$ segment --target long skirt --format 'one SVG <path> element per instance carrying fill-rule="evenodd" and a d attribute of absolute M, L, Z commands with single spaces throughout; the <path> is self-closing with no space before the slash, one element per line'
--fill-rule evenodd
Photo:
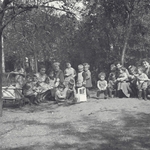
<path fill-rule="evenodd" d="M 130 85 L 130 83 L 128 82 L 122 81 L 124 82 L 119 82 L 117 88 L 118 91 L 122 91 L 123 93 L 126 97 L 130 97 L 131 90 Z"/>

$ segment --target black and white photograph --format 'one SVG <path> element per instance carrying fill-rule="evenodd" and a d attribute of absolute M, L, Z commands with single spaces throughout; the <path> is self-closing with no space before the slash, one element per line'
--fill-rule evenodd
<path fill-rule="evenodd" d="M 150 0 L 0 0 L 0 104 L 0 150 L 150 150 Z"/>

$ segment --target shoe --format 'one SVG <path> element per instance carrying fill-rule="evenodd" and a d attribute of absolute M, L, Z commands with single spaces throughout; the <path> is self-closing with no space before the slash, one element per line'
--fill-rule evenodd
<path fill-rule="evenodd" d="M 107 95 L 106 97 L 105 95 L 104 99 L 108 99 Z"/>

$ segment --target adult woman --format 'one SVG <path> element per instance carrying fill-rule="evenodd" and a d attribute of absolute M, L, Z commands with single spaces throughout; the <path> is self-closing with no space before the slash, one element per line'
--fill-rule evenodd
<path fill-rule="evenodd" d="M 144 70 L 144 72 L 148 77 L 150 80 L 150 64 L 147 62 L 149 61 L 143 60 L 142 63 Z M 150 97 L 150 81 L 148 81 L 148 85 L 147 90 L 148 97 Z"/>
<path fill-rule="evenodd" d="M 22 88 L 25 81 L 25 71 L 19 63 L 18 66 L 17 64 L 15 70 L 11 72 L 11 74 L 15 74 L 15 80 L 17 89 L 18 88 Z"/>
<path fill-rule="evenodd" d="M 144 61 L 143 59 L 142 64 L 144 68 L 144 72 L 148 77 L 150 80 L 150 65 L 145 59 Z"/>
<path fill-rule="evenodd" d="M 53 74 L 53 77 L 55 81 L 54 83 L 54 87 L 55 88 L 51 89 L 51 94 L 52 98 L 54 98 L 56 90 L 56 89 L 60 84 L 64 84 L 64 76 L 63 72 L 60 68 L 60 63 L 59 62 L 55 62 L 54 64 L 53 62 L 53 71 L 50 73 Z"/>
<path fill-rule="evenodd" d="M 49 85 L 48 87 L 48 82 L 49 78 L 46 74 L 46 70 L 45 66 L 41 65 L 40 68 L 39 72 L 34 75 L 37 77 L 37 81 L 38 89 L 39 95 L 38 93 L 39 97 L 38 96 L 40 102 L 41 101 L 45 98 L 45 96 L 48 94 L 44 94 L 49 90 L 50 90 Z"/>
<path fill-rule="evenodd" d="M 126 82 L 128 81 L 128 78 L 129 74 L 127 69 L 121 66 L 117 67 L 119 66 L 116 66 L 118 70 L 117 73 L 117 80 L 116 78 L 117 82 L 117 91 L 118 97 L 122 97 L 122 93 L 121 95 L 122 92 L 126 97 L 130 97 L 131 91 L 132 93 L 130 86 L 130 82 Z"/>
<path fill-rule="evenodd" d="M 54 77 L 56 80 L 56 87 L 60 84 L 64 84 L 64 76 L 63 72 L 60 68 L 60 63 L 56 62 L 54 64 L 53 62 L 53 67 Z"/>

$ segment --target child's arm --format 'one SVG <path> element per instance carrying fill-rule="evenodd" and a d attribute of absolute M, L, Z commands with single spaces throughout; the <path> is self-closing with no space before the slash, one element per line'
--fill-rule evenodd
<path fill-rule="evenodd" d="M 126 73 L 124 73 L 122 77 L 117 78 L 117 81 L 125 81 L 128 77 Z"/>
<path fill-rule="evenodd" d="M 139 76 L 136 78 L 140 81 L 148 81 L 149 79 L 147 75 L 145 74 L 141 75 L 143 76 Z"/>
<path fill-rule="evenodd" d="M 100 83 L 101 82 L 97 81 L 97 87 L 100 91 L 101 90 Z"/>

